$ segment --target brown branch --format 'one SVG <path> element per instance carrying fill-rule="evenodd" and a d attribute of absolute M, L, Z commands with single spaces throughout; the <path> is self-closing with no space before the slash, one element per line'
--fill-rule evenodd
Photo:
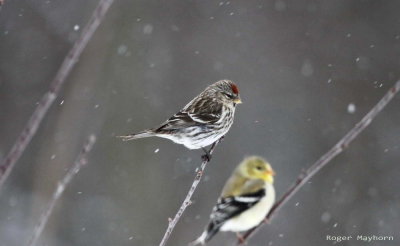
<path fill-rule="evenodd" d="M 213 144 L 208 152 L 209 153 L 208 158 L 203 158 L 203 162 L 201 163 L 200 170 L 198 170 L 193 182 L 185 198 L 176 214 L 175 213 L 174 219 L 169 218 L 169 221 L 167 229 L 159 245 L 160 246 L 164 246 L 167 242 L 174 229 L 174 228 L 187 207 L 192 204 L 191 199 L 191 198 L 200 182 L 206 166 L 207 164 L 210 160 L 211 156 L 219 142 L 221 142 L 223 138 L 224 137 L 222 137 Z"/>
<path fill-rule="evenodd" d="M 282 197 L 281 199 L 277 201 L 268 214 L 265 219 L 263 223 L 252 229 L 247 232 L 243 237 L 243 241 L 238 242 L 239 245 L 256 233 L 263 224 L 270 222 L 280 209 L 287 203 L 289 199 L 293 197 L 295 193 L 315 175 L 320 170 L 327 165 L 327 163 L 339 154 L 360 134 L 394 97 L 398 93 L 400 89 L 400 80 L 395 83 L 395 84 L 371 110 L 348 132 L 343 138 L 326 153 L 320 158 L 307 170 L 304 173 L 300 174 L 296 181 L 287 191 Z"/>
<path fill-rule="evenodd" d="M 51 82 L 49 91 L 45 94 L 39 102 L 38 105 L 10 151 L 0 165 L 0 190 L 9 175 L 18 160 L 35 134 L 49 108 L 56 98 L 62 85 L 64 84 L 67 77 L 78 60 L 82 52 L 93 35 L 93 34 L 103 19 L 113 0 L 100 0 L 90 19 L 84 28 L 81 34 L 65 58 L 62 64 L 52 82 Z"/>
<path fill-rule="evenodd" d="M 63 193 L 66 187 L 77 173 L 78 173 L 82 166 L 84 166 L 87 162 L 87 155 L 91 150 L 97 138 L 93 135 L 90 135 L 87 140 L 80 152 L 73 165 L 69 170 L 62 180 L 58 183 L 57 187 L 53 194 L 51 199 L 47 207 L 42 214 L 40 218 L 28 243 L 28 246 L 32 246 L 36 245 L 37 241 L 39 238 L 54 208 L 56 203 Z"/>

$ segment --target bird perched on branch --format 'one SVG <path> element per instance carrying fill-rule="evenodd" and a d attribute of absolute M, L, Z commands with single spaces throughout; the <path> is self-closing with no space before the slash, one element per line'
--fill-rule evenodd
<path fill-rule="evenodd" d="M 238 87 L 231 80 L 221 80 L 209 86 L 201 93 L 191 101 L 181 110 L 163 123 L 157 127 L 148 129 L 137 133 L 119 137 L 126 141 L 141 138 L 151 137 L 155 136 L 169 139 L 176 143 L 181 144 L 190 149 L 197 149 L 202 148 L 208 154 L 204 147 L 212 144 L 218 140 L 226 134 L 232 125 L 235 111 L 236 105 L 241 103 Z"/>
<path fill-rule="evenodd" d="M 189 244 L 191 246 L 199 244 L 205 245 L 218 231 L 228 231 L 237 232 L 246 231 L 260 224 L 268 213 L 275 202 L 275 191 L 273 185 L 275 172 L 271 167 L 269 163 L 262 158 L 257 156 L 253 156 L 244 159 L 236 168 L 226 183 L 224 187 L 221 195 L 212 211 L 209 224 L 199 238 Z M 242 239 L 239 233 L 238 235 L 240 241 Z"/>

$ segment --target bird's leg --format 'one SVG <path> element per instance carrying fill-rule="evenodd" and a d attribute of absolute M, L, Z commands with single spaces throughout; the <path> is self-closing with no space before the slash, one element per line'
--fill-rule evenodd
<path fill-rule="evenodd" d="M 209 151 L 205 148 L 203 146 L 202 150 L 206 153 L 200 157 L 203 159 L 201 160 L 209 162 L 211 159 L 212 155 L 210 153 L 210 151 Z"/>
<path fill-rule="evenodd" d="M 238 232 L 236 234 L 238 240 L 241 245 L 244 244 L 246 244 L 246 241 L 244 237 Z"/>
<path fill-rule="evenodd" d="M 202 150 L 206 153 L 200 157 L 203 159 L 201 160 L 209 162 L 210 161 L 212 156 L 211 151 L 212 150 L 214 149 L 217 144 L 221 142 L 224 138 L 224 136 L 222 136 L 222 137 L 218 139 L 218 140 L 213 143 L 209 150 L 208 150 L 203 147 L 202 146 Z"/>

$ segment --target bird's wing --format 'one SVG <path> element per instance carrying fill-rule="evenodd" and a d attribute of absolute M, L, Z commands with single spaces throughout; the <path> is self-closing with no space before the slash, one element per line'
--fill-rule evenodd
<path fill-rule="evenodd" d="M 194 121 L 189 115 L 188 113 L 184 112 L 178 112 L 178 113 L 174 115 L 166 121 L 160 126 L 156 129 L 155 128 L 155 132 L 172 131 L 193 126 L 199 125 L 199 122 Z"/>
<path fill-rule="evenodd" d="M 187 127 L 196 126 L 207 124 L 211 124 L 216 122 L 220 119 L 222 112 L 222 104 L 212 100 L 210 101 L 201 100 L 197 101 L 193 100 L 192 104 L 188 104 L 184 109 L 174 115 L 155 130 L 158 131 L 166 131 L 175 130 Z"/>
<path fill-rule="evenodd" d="M 192 103 L 186 106 L 183 110 L 183 112 L 187 113 L 190 118 L 194 121 L 200 123 L 206 124 L 213 123 L 217 122 L 220 118 L 222 114 L 223 106 L 223 104 L 215 99 L 215 98 L 211 100 L 209 98 L 208 100 L 203 98 L 203 99 L 196 100 L 192 101 Z"/>
<path fill-rule="evenodd" d="M 267 193 L 264 188 L 252 193 L 245 194 L 238 196 L 232 196 L 221 198 L 218 201 L 216 206 L 215 206 L 211 215 L 211 221 L 216 227 L 220 227 L 225 222 L 235 216 L 236 216 L 252 207 L 258 203 Z"/>

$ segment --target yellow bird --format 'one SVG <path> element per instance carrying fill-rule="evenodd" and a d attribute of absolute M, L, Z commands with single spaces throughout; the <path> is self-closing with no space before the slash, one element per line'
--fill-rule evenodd
<path fill-rule="evenodd" d="M 223 189 L 220 197 L 210 216 L 210 222 L 199 238 L 188 245 L 206 244 L 218 231 L 228 231 L 237 232 L 246 231 L 256 226 L 261 223 L 272 207 L 275 201 L 275 190 L 273 185 L 275 173 L 268 162 L 262 158 L 257 156 L 252 156 L 244 159 L 236 168 L 226 183 Z"/>

